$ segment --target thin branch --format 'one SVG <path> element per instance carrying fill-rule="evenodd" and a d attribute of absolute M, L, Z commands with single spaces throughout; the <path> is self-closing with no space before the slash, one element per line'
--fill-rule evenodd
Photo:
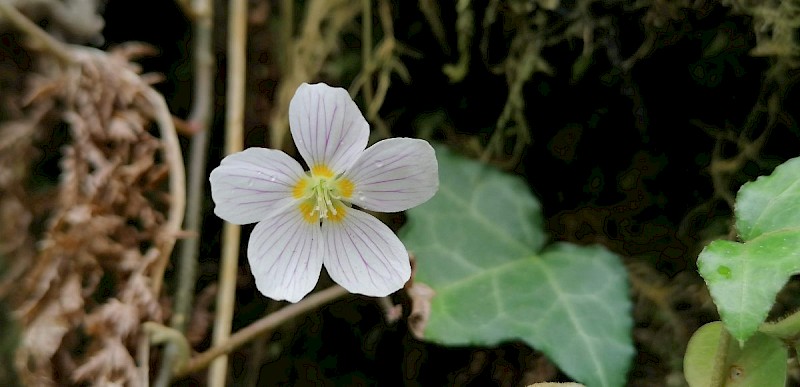
<path fill-rule="evenodd" d="M 275 329 L 286 321 L 316 309 L 348 294 L 348 292 L 337 284 L 324 290 L 312 294 L 298 303 L 289 305 L 264 317 L 239 331 L 226 340 L 216 344 L 208 350 L 194 357 L 183 367 L 176 371 L 176 377 L 183 377 L 201 370 L 207 367 L 209 363 L 218 357 L 229 353 L 264 333 Z"/>
<path fill-rule="evenodd" d="M 194 16 L 194 86 L 193 107 L 188 120 L 188 125 L 193 136 L 190 144 L 187 209 L 185 221 L 185 230 L 194 236 L 182 240 L 178 264 L 178 280 L 173 313 L 170 324 L 173 329 L 179 332 L 185 332 L 188 318 L 190 314 L 196 282 L 196 276 L 202 215 L 202 204 L 205 192 L 207 151 L 213 104 L 213 89 L 215 65 L 213 49 L 213 0 L 194 0 L 192 12 Z M 155 386 L 167 386 L 171 378 L 173 365 L 180 353 L 178 346 L 171 342 L 166 347 L 160 371 Z"/>
<path fill-rule="evenodd" d="M 279 35 L 280 39 L 278 41 L 280 52 L 284 54 L 278 57 L 282 69 L 290 69 L 294 63 L 295 51 L 291 48 L 293 44 L 294 26 L 294 10 L 295 2 L 292 0 L 282 0 L 280 4 L 280 26 Z M 280 144 L 270 144 L 277 149 L 281 148 Z"/>
<path fill-rule="evenodd" d="M 247 32 L 247 0 L 230 0 L 229 7 L 228 74 L 227 75 L 228 83 L 226 99 L 226 129 L 225 150 L 226 154 L 238 152 L 243 148 L 243 118 L 244 112 Z M 223 243 L 220 270 L 220 283 L 216 306 L 216 313 L 212 341 L 212 345 L 217 345 L 227 340 L 230 335 L 234 303 L 241 229 L 236 225 L 225 223 L 223 227 Z M 222 356 L 214 361 L 209 371 L 208 380 L 209 387 L 225 386 L 227 368 L 227 356 Z"/>
<path fill-rule="evenodd" d="M 214 76 L 215 64 L 213 59 L 212 36 L 212 15 L 210 11 L 194 13 L 203 17 L 196 20 L 194 61 L 195 59 L 195 68 L 194 106 L 189 118 L 190 125 L 195 131 L 190 147 L 189 183 L 185 229 L 189 234 L 200 235 L 202 204 L 207 178 L 205 172 L 209 132 L 211 121 Z M 179 265 L 178 287 L 171 326 L 184 332 L 193 297 L 199 244 L 199 237 L 183 239 Z M 195 0 L 196 6 L 210 10 L 212 0 Z"/>
<path fill-rule="evenodd" d="M 168 214 L 167 222 L 164 227 L 166 233 L 159 247 L 161 254 L 156 264 L 152 279 L 151 289 L 154 295 L 159 295 L 166 265 L 172 252 L 177 236 L 182 234 L 181 227 L 185 212 L 186 186 L 185 169 L 180 145 L 171 116 L 163 96 L 143 83 L 145 97 L 154 109 L 154 118 L 158 125 L 164 150 L 165 160 L 169 167 L 169 183 L 170 197 L 172 201 Z"/>
<path fill-rule="evenodd" d="M 0 15 L 6 18 L 17 28 L 28 36 L 31 40 L 30 44 L 32 48 L 50 53 L 62 61 L 68 63 L 73 63 L 77 60 L 72 52 L 64 44 L 53 38 L 10 4 L 6 1 L 0 1 Z"/>
<path fill-rule="evenodd" d="M 362 91 L 364 96 L 365 102 L 368 107 L 372 105 L 373 101 L 372 78 L 372 74 L 375 68 L 374 59 L 372 53 L 373 38 L 372 37 L 372 5 L 371 0 L 362 0 L 362 73 L 364 80 L 362 87 Z M 367 119 L 374 119 L 368 115 Z"/>
<path fill-rule="evenodd" d="M 155 264 L 155 268 L 151 276 L 151 291 L 157 298 L 160 292 L 167 263 L 174 247 L 176 236 L 180 234 L 185 210 L 186 191 L 185 172 L 180 146 L 170 113 L 163 96 L 148 86 L 145 86 L 145 97 L 154 109 L 154 117 L 159 126 L 166 162 L 169 166 L 169 189 L 172 202 L 169 210 L 167 222 L 164 228 L 165 234 L 159 246 L 160 255 Z M 149 377 L 149 339 L 146 335 L 142 335 L 138 347 L 138 359 L 141 375 L 147 386 Z"/>

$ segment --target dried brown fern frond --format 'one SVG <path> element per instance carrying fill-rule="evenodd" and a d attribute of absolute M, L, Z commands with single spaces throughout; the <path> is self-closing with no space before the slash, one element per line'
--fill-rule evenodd
<path fill-rule="evenodd" d="M 101 32 L 105 23 L 99 11 L 103 2 L 97 0 L 7 0 L 35 21 L 47 21 L 48 31 L 55 36 L 68 38 L 72 41 L 80 43 L 89 42 L 99 43 L 103 41 Z"/>
<path fill-rule="evenodd" d="M 137 73 L 138 68 L 125 54 L 142 50 L 107 53 L 82 47 L 62 45 L 58 54 L 31 52 L 37 70 L 26 75 L 27 85 L 18 118 L 0 124 L 0 170 L 12 172 L 0 177 L 0 208 L 5 216 L 15 216 L 14 236 L 0 245 L 3 254 L 15 262 L 0 280 L 0 296 L 9 302 L 23 328 L 22 339 L 16 354 L 16 369 L 28 385 L 61 385 L 74 383 L 144 385 L 146 376 L 136 367 L 136 346 L 142 335 L 139 326 L 144 321 L 162 321 L 164 313 L 158 299 L 165 263 L 178 235 L 184 204 L 183 166 L 171 119 L 162 100 Z M 40 154 L 60 151 L 59 174 L 53 186 L 39 186 L 33 174 Z M 67 140 L 56 151 L 48 140 L 56 134 Z"/>

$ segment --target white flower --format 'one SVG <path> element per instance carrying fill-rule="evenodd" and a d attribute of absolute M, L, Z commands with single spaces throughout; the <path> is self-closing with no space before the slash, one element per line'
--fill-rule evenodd
<path fill-rule="evenodd" d="M 311 170 L 306 173 L 296 160 L 278 150 L 253 148 L 225 157 L 209 176 L 216 215 L 236 225 L 258 222 L 250 237 L 247 254 L 258 288 L 266 297 L 297 302 L 314 288 L 324 264 L 331 278 L 350 292 L 373 296 L 385 296 L 403 287 L 411 273 L 407 251 L 395 234 L 375 217 L 350 206 L 354 205 L 367 210 L 383 212 L 399 212 L 421 204 L 431 198 L 438 189 L 438 165 L 433 148 L 424 140 L 405 138 L 385 139 L 366 149 L 370 127 L 346 90 L 322 84 L 301 84 L 290 103 L 289 114 L 291 132 L 300 154 Z"/>

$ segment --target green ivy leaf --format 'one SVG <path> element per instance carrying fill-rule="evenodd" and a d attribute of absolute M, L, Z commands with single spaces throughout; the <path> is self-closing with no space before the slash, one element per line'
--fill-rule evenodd
<path fill-rule="evenodd" d="M 541 252 L 546 238 L 539 204 L 522 180 L 473 161 L 459 157 L 442 147 L 437 147 L 440 172 L 440 191 L 429 203 L 408 211 L 408 223 L 400 232 L 404 243 L 417 257 L 416 281 L 425 283 L 437 293 L 431 302 L 431 314 L 424 333 L 426 339 L 449 345 L 495 345 L 503 341 L 521 339 L 546 354 L 571 377 L 590 386 L 622 386 L 634 351 L 631 336 L 632 322 L 626 272 L 618 257 L 599 246 L 583 247 L 558 242 Z"/>
<path fill-rule="evenodd" d="M 725 359 L 720 358 L 720 341 L 724 328 L 721 322 L 712 322 L 701 327 L 690 339 L 684 359 L 684 374 L 690 387 L 710 387 L 715 367 L 715 361 L 719 358 L 724 361 L 721 365 L 725 379 L 724 385 L 728 387 L 746 386 L 773 387 L 783 387 L 785 384 L 788 354 L 786 348 L 780 340 L 764 334 L 758 333 L 754 335 L 741 346 L 733 341 L 728 342 Z"/>
<path fill-rule="evenodd" d="M 777 167 L 771 176 L 761 176 L 755 181 L 744 184 L 737 195 L 736 210 L 736 226 L 744 243 L 725 241 L 713 241 L 698 256 L 698 270 L 705 280 L 725 325 L 732 335 L 741 343 L 747 340 L 766 318 L 778 292 L 793 274 L 800 273 L 800 158 L 795 158 Z"/>

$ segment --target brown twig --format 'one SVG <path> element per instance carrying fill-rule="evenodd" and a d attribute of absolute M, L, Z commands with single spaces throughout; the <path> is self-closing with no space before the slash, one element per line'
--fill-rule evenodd
<path fill-rule="evenodd" d="M 181 228 L 185 211 L 186 189 L 186 182 L 184 165 L 180 145 L 169 110 L 163 96 L 148 86 L 144 85 L 143 94 L 154 109 L 153 116 L 159 127 L 165 155 L 165 159 L 170 171 L 169 178 L 169 189 L 172 202 L 170 208 L 165 228 L 166 234 L 160 247 L 161 254 L 156 264 L 156 268 L 153 274 L 151 288 L 154 294 L 159 295 L 163 281 L 163 275 L 173 249 L 177 235 L 181 235 Z M 128 76 L 137 76 L 131 72 Z"/>
<path fill-rule="evenodd" d="M 225 131 L 225 153 L 229 154 L 241 151 L 243 147 L 243 118 L 244 112 L 247 30 L 247 0 L 233 0 L 229 3 L 228 68 L 228 83 L 226 99 Z M 240 243 L 240 227 L 226 222 L 223 227 L 223 243 L 220 270 L 220 279 L 212 341 L 212 345 L 218 345 L 228 339 L 231 331 Z M 225 385 L 227 369 L 227 356 L 221 356 L 212 363 L 208 376 L 208 384 L 212 387 Z"/>
<path fill-rule="evenodd" d="M 160 292 L 166 266 L 174 246 L 176 236 L 180 234 L 185 208 L 186 193 L 185 173 L 180 146 L 170 113 L 162 95 L 147 86 L 145 90 L 145 96 L 155 110 L 154 115 L 159 127 L 165 154 L 165 158 L 170 170 L 169 181 L 170 193 L 172 200 L 165 229 L 167 233 L 163 238 L 160 247 L 161 253 L 155 265 L 155 269 L 151 276 L 152 282 L 151 290 L 156 297 Z M 143 335 L 140 341 L 138 358 L 143 380 L 147 381 L 149 373 L 149 339 Z"/>
<path fill-rule="evenodd" d="M 5 1 L 0 1 L 0 15 L 4 16 L 17 28 L 28 36 L 31 40 L 30 45 L 34 48 L 51 54 L 66 63 L 73 63 L 77 60 L 71 51 L 62 43 L 53 38 L 10 4 Z"/>
<path fill-rule="evenodd" d="M 275 312 L 268 315 L 237 332 L 228 339 L 217 344 L 210 349 L 194 357 L 175 373 L 177 377 L 183 377 L 203 369 L 212 361 L 218 357 L 229 353 L 267 331 L 273 330 L 288 320 L 309 312 L 348 294 L 346 290 L 337 285 L 335 285 L 324 290 L 312 294 L 298 303 L 289 305 Z"/>

